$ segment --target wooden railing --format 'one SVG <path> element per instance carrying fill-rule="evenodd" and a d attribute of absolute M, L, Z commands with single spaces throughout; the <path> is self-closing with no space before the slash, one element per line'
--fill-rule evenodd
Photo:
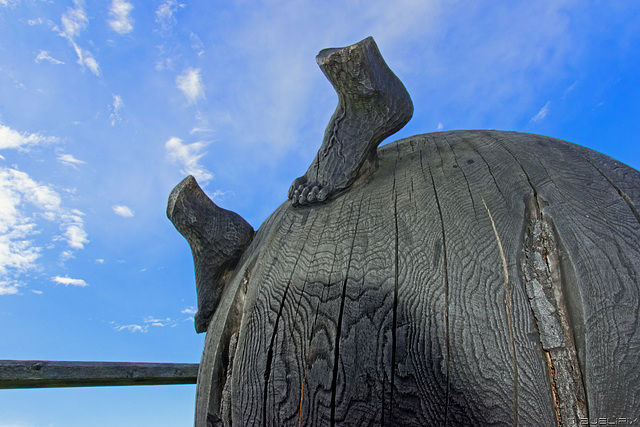
<path fill-rule="evenodd" d="M 199 364 L 195 363 L 155 363 L 107 362 L 49 361 L 0 360 L 0 389 L 68 387 L 155 385 L 196 384 Z"/>

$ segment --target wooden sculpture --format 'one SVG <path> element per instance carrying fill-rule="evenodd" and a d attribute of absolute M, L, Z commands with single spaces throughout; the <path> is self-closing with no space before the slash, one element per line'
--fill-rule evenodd
<path fill-rule="evenodd" d="M 628 423 L 640 417 L 640 217 L 640 173 L 609 157 L 570 143 L 538 135 L 497 131 L 453 131 L 418 135 L 377 148 L 381 141 L 408 122 L 414 109 L 403 85 L 385 64 L 371 37 L 347 48 L 322 50 L 317 61 L 339 94 L 339 102 L 319 152 L 306 174 L 294 181 L 287 200 L 254 232 L 238 215 L 211 207 L 192 177 L 187 182 L 198 201 L 180 203 L 183 183 L 172 192 L 167 213 L 191 245 L 195 260 L 199 305 L 198 330 L 208 329 L 199 373 L 196 403 L 196 426 L 386 425 L 413 426 L 522 425 L 542 426 L 577 425 L 604 419 Z"/>

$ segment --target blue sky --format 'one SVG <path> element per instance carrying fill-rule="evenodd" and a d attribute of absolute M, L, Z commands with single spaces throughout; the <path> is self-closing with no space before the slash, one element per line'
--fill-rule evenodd
<path fill-rule="evenodd" d="M 321 142 L 324 130 L 338 98 L 314 62 L 320 48 L 349 45 L 372 34 L 387 62 L 409 89 L 416 110 L 410 123 L 391 139 L 440 130 L 489 128 L 537 133 L 564 139 L 602 152 L 640 169 L 640 2 L 631 1 L 365 1 L 237 1 L 115 0 L 94 1 L 0 0 L 0 359 L 199 362 L 205 336 L 195 334 L 192 317 L 196 306 L 193 268 L 189 246 L 164 216 L 168 192 L 187 174 L 193 174 L 215 202 L 242 215 L 256 228 L 284 200 L 292 180 L 305 172 Z M 184 426 L 192 424 L 195 386 L 33 390 L 0 390 L 0 426 Z"/>

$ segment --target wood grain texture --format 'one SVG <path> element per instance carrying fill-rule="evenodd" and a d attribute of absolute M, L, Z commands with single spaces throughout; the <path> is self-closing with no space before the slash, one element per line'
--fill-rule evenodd
<path fill-rule="evenodd" d="M 0 360 L 0 389 L 35 388 L 70 387 L 120 386 L 147 385 L 195 384 L 198 370 L 198 364 L 158 363 L 108 362 L 45 361 Z"/>
<path fill-rule="evenodd" d="M 254 235 L 254 231 L 250 224 L 236 213 L 219 207 L 204 193 L 193 176 L 189 175 L 180 182 L 170 193 L 167 205 L 167 216 L 176 228 L 189 243 L 193 257 L 195 272 L 198 310 L 194 317 L 195 328 L 197 333 L 205 332 L 217 308 L 229 276 L 236 266 L 238 261 L 249 245 Z"/>
<path fill-rule="evenodd" d="M 379 168 L 355 182 L 350 190 L 330 203 L 300 209 L 284 203 L 259 229 L 228 286 L 240 290 L 242 311 L 231 373 L 208 387 L 225 387 L 229 397 L 225 402 L 232 425 L 400 425 L 405 426 L 456 425 L 571 425 L 585 418 L 640 417 L 640 335 L 638 318 L 640 265 L 640 173 L 612 159 L 564 141 L 536 135 L 494 131 L 453 131 L 414 136 L 378 149 Z"/>

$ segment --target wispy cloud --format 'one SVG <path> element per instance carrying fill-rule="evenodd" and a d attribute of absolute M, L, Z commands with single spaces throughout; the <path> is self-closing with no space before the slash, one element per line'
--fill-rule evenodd
<path fill-rule="evenodd" d="M 110 323 L 113 327 L 113 329 L 119 332 L 122 331 L 127 331 L 131 333 L 147 333 L 148 331 L 148 326 L 146 325 L 130 324 L 126 325 L 122 325 L 118 324 L 115 322 L 110 322 Z"/>
<path fill-rule="evenodd" d="M 74 249 L 83 249 L 85 244 L 89 242 L 87 233 L 84 229 L 83 213 L 80 211 L 75 209 L 61 215 L 62 224 L 61 227 L 64 230 L 63 235 L 69 246 Z"/>
<path fill-rule="evenodd" d="M 63 207 L 61 196 L 49 185 L 36 182 L 26 173 L 15 169 L 2 167 L 0 171 L 0 281 L 3 285 L 0 294 L 15 293 L 19 284 L 18 276 L 37 267 L 37 262 L 44 250 L 42 238 L 38 244 L 33 239 L 42 232 L 42 220 L 57 223 L 63 236 L 53 236 L 52 241 L 64 240 L 71 250 L 82 249 L 88 241 L 82 217 L 83 213 L 77 210 Z"/>
<path fill-rule="evenodd" d="M 190 103 L 194 103 L 199 99 L 204 97 L 204 86 L 202 81 L 200 69 L 188 68 L 176 77 L 176 87 L 181 90 L 189 102 Z"/>
<path fill-rule="evenodd" d="M 34 60 L 37 63 L 41 63 L 42 61 L 46 61 L 56 65 L 66 64 L 64 62 L 56 59 L 50 56 L 48 51 L 42 50 L 38 53 L 38 54 Z"/>
<path fill-rule="evenodd" d="M 88 68 L 94 75 L 99 76 L 100 74 L 99 64 L 90 51 L 80 48 L 76 43 L 72 41 L 72 44 L 76 53 L 78 57 L 77 63 L 83 67 Z"/>
<path fill-rule="evenodd" d="M 5 7 L 9 7 L 13 8 L 17 4 L 17 0 L 0 0 L 0 6 Z"/>
<path fill-rule="evenodd" d="M 545 119 L 549 111 L 550 101 L 548 101 L 538 112 L 535 116 L 532 117 L 530 121 L 531 123 L 535 123 Z"/>
<path fill-rule="evenodd" d="M 52 281 L 58 284 L 61 284 L 65 286 L 85 287 L 89 285 L 83 280 L 81 279 L 74 279 L 67 276 L 63 277 L 57 276 L 53 277 L 52 276 Z"/>
<path fill-rule="evenodd" d="M 564 97 L 570 93 L 572 91 L 573 91 L 578 84 L 578 81 L 575 81 L 575 82 L 565 89 L 562 96 Z"/>
<path fill-rule="evenodd" d="M 75 8 L 68 8 L 66 13 L 63 14 L 61 18 L 61 22 L 63 30 L 60 35 L 70 40 L 72 40 L 79 35 L 82 30 L 86 28 L 88 21 L 84 7 L 84 1 L 80 0 L 73 0 Z"/>
<path fill-rule="evenodd" d="M 62 31 L 56 26 L 52 27 L 54 31 L 58 31 L 58 34 L 68 40 L 74 49 L 78 58 L 77 62 L 81 67 L 89 69 L 95 76 L 100 76 L 99 64 L 91 52 L 80 47 L 75 40 L 87 26 L 89 21 L 84 8 L 84 0 L 73 0 L 74 8 L 68 8 L 66 12 L 62 15 L 61 19 Z"/>
<path fill-rule="evenodd" d="M 171 30 L 176 23 L 176 20 L 174 15 L 178 8 L 179 7 L 184 7 L 184 5 L 179 3 L 175 0 L 165 0 L 156 10 L 155 15 L 155 19 L 157 24 L 159 24 L 161 31 L 166 33 L 171 31 Z"/>
<path fill-rule="evenodd" d="M 194 315 L 197 313 L 197 309 L 195 307 L 191 306 L 191 307 L 186 308 L 180 312 L 183 314 L 188 314 L 193 316 Z"/>
<path fill-rule="evenodd" d="M 66 250 L 62 252 L 61 252 L 59 256 L 59 259 L 62 264 L 63 264 L 67 261 L 75 258 L 75 254 L 70 250 Z"/>
<path fill-rule="evenodd" d="M 204 53 L 204 46 L 201 40 L 195 33 L 191 32 L 190 35 L 191 44 L 191 48 L 196 52 L 198 56 L 202 56 Z"/>
<path fill-rule="evenodd" d="M 22 284 L 18 282 L 12 281 L 0 281 L 0 296 L 7 295 L 14 295 L 19 293 L 19 287 L 23 285 Z"/>
<path fill-rule="evenodd" d="M 120 115 L 119 114 L 120 110 L 124 107 L 124 103 L 120 95 L 113 94 L 113 101 L 110 107 L 111 111 L 110 116 L 112 126 L 121 121 Z"/>
<path fill-rule="evenodd" d="M 165 144 L 166 151 L 171 162 L 182 165 L 181 173 L 194 176 L 198 181 L 203 183 L 213 178 L 213 174 L 201 165 L 199 161 L 206 153 L 202 151 L 206 145 L 204 142 L 195 142 L 190 144 L 186 144 L 180 139 L 176 137 L 171 137 Z"/>
<path fill-rule="evenodd" d="M 117 205 L 112 207 L 113 212 L 117 215 L 123 217 L 127 218 L 132 217 L 134 216 L 134 212 L 128 207 L 123 205 Z"/>
<path fill-rule="evenodd" d="M 73 167 L 77 169 L 77 166 L 84 164 L 86 164 L 86 162 L 78 159 L 73 156 L 74 155 L 68 154 L 62 154 L 58 155 L 57 160 L 61 163 L 65 165 Z"/>
<path fill-rule="evenodd" d="M 444 127 L 443 123 L 439 122 L 437 128 L 437 130 L 441 130 L 445 128 Z"/>
<path fill-rule="evenodd" d="M 110 322 L 114 330 L 118 332 L 123 331 L 127 331 L 131 333 L 146 333 L 152 328 L 176 327 L 178 323 L 175 319 L 169 318 L 160 318 L 153 316 L 146 316 L 141 323 L 125 324 L 120 324 L 116 322 Z"/>
<path fill-rule="evenodd" d="M 126 34 L 132 31 L 134 21 L 130 14 L 134 7 L 133 4 L 125 0 L 113 0 L 108 14 L 113 18 L 109 22 L 109 24 L 114 31 L 120 34 Z"/>
<path fill-rule="evenodd" d="M 28 147 L 45 143 L 57 142 L 59 138 L 51 137 L 46 137 L 36 133 L 21 133 L 7 126 L 0 125 L 0 149 L 17 149 L 24 150 Z"/>
<path fill-rule="evenodd" d="M 151 326 L 160 327 L 172 326 L 172 327 L 176 325 L 176 322 L 170 318 L 157 318 L 153 316 L 148 316 L 143 319 L 145 324 L 150 324 Z"/>
<path fill-rule="evenodd" d="M 16 170 L 3 168 L 0 172 L 0 281 L 7 283 L 11 272 L 22 273 L 34 267 L 36 261 L 41 255 L 42 248 L 35 245 L 30 238 L 37 233 L 36 226 L 33 219 L 21 209 L 22 198 L 30 198 L 33 202 L 35 198 L 34 188 L 25 188 L 25 180 L 30 180 L 26 175 Z M 55 204 L 56 200 L 43 203 L 47 205 Z M 52 206 L 43 206 L 46 211 Z M 47 196 L 41 195 L 39 199 L 43 199 Z M 48 189 L 43 189 L 43 194 Z"/>

